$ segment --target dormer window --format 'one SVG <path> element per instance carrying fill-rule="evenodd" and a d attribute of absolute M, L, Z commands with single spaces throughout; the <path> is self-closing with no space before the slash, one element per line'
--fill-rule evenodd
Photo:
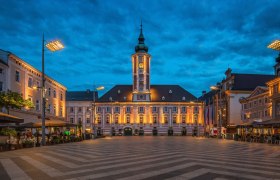
<path fill-rule="evenodd" d="M 124 101 L 126 101 L 126 96 L 123 97 Z"/>
<path fill-rule="evenodd" d="M 109 101 L 112 101 L 113 100 L 112 97 L 109 97 Z"/>
<path fill-rule="evenodd" d="M 119 94 L 122 92 L 119 90 L 116 92 Z"/>
<path fill-rule="evenodd" d="M 169 90 L 169 94 L 172 94 L 172 90 Z"/>
<path fill-rule="evenodd" d="M 165 97 L 163 95 L 162 100 L 165 100 Z"/>
<path fill-rule="evenodd" d="M 185 96 L 183 96 L 182 99 L 184 102 L 186 100 Z"/>

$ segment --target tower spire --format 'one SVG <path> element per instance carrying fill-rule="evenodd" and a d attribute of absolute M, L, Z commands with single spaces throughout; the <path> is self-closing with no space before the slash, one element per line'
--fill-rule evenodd
<path fill-rule="evenodd" d="M 143 29 L 142 20 L 141 18 L 140 28 L 140 32 L 138 40 L 138 44 L 135 48 L 135 52 L 148 52 L 148 48 L 144 43 L 145 39 L 143 33 Z"/>

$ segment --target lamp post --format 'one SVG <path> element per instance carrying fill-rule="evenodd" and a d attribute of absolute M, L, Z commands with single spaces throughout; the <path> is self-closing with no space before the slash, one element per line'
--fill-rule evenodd
<path fill-rule="evenodd" d="M 220 101 L 222 100 L 221 95 L 222 88 L 220 84 L 219 84 L 215 86 L 211 86 L 210 89 L 213 90 L 219 91 L 219 93 L 217 97 L 218 97 L 217 100 L 217 108 L 219 116 L 219 136 L 217 137 L 221 138 L 222 132 L 222 108 L 220 107 L 221 105 Z"/>
<path fill-rule="evenodd" d="M 96 88 L 94 84 L 93 95 L 93 99 L 92 108 L 93 116 L 92 114 L 93 120 L 91 121 L 93 124 L 94 138 L 94 140 L 97 136 L 96 126 L 95 123 L 96 125 L 95 118 L 96 120 L 95 115 L 95 111 L 96 113 L 95 108 L 96 97 L 95 96 L 96 92 L 104 89 L 104 86 L 100 86 Z"/>
<path fill-rule="evenodd" d="M 43 33 L 42 40 L 42 84 L 41 88 L 42 94 L 42 145 L 44 146 L 46 142 L 45 141 L 45 114 L 46 98 L 45 80 L 44 64 L 44 60 L 45 46 L 51 51 L 54 52 L 60 50 L 64 48 L 63 44 L 59 41 L 57 40 L 46 43 L 46 46 L 45 43 L 44 35 Z"/>

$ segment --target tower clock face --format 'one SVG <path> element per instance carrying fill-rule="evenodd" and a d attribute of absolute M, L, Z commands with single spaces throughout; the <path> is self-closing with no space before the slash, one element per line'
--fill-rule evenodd
<path fill-rule="evenodd" d="M 139 68 L 143 69 L 142 68 L 144 67 L 143 63 L 139 63 Z"/>

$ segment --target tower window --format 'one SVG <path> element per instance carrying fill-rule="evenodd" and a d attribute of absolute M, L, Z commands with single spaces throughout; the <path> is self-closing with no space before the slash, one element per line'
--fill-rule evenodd
<path fill-rule="evenodd" d="M 172 90 L 169 90 L 169 94 L 172 94 Z"/>
<path fill-rule="evenodd" d="M 165 100 L 165 97 L 163 95 L 162 100 Z"/>

